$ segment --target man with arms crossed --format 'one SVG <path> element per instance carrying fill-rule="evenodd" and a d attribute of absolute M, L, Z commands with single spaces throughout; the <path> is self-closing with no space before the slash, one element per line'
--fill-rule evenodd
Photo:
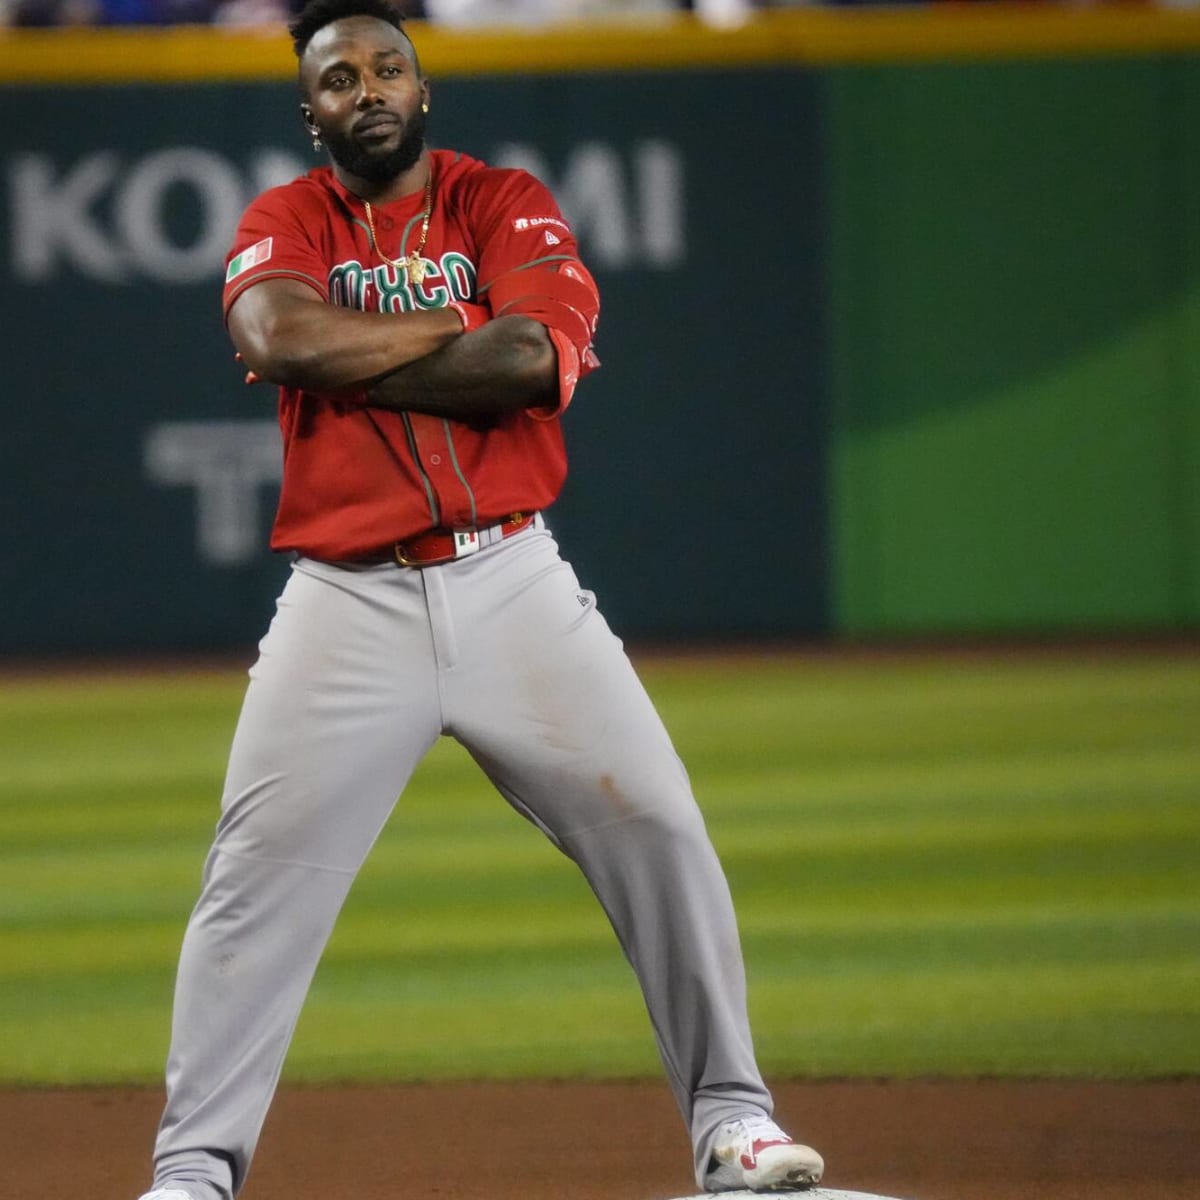
<path fill-rule="evenodd" d="M 751 1047 L 740 946 L 729 891 L 678 757 L 621 647 L 559 551 L 540 514 L 558 496 L 566 466 L 559 419 L 580 377 L 590 371 L 599 295 L 553 198 L 533 177 L 424 145 L 430 90 L 400 19 L 385 0 L 312 0 L 293 24 L 306 126 L 333 163 L 257 198 L 244 214 L 227 268 L 224 301 L 229 333 L 250 375 L 279 385 L 285 471 L 271 546 L 297 556 L 254 667 L 231 750 L 220 821 L 180 956 L 164 1111 L 148 1200 L 230 1200 L 242 1187 L 304 998 L 349 886 L 417 764 L 441 734 L 462 742 L 505 798 L 582 868 L 640 982 L 669 1081 L 692 1137 L 697 1184 L 708 1190 L 800 1190 L 821 1178 L 822 1158 L 779 1129 Z"/>

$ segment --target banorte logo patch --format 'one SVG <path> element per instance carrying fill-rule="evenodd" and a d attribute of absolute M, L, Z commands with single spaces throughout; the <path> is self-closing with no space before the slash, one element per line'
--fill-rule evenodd
<path fill-rule="evenodd" d="M 551 216 L 536 216 L 534 217 L 518 217 L 513 220 L 513 229 L 517 232 L 522 232 L 550 225 L 557 226 L 569 234 L 570 228 L 565 222 L 558 218 Z"/>

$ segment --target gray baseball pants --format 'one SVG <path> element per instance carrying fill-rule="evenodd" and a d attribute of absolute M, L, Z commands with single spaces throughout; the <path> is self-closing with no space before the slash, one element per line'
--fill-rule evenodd
<path fill-rule="evenodd" d="M 253 669 L 230 755 L 220 820 L 181 951 L 167 1073 L 167 1102 L 155 1147 L 155 1186 L 184 1188 L 197 1200 L 231 1200 L 245 1179 L 307 990 L 350 885 L 420 760 L 443 733 L 463 744 L 504 797 L 580 867 L 603 907 L 641 986 L 668 1079 L 692 1138 L 700 1187 L 717 1127 L 735 1115 L 772 1112 L 772 1101 L 756 1067 L 746 1012 L 743 964 L 730 894 L 680 760 L 622 648 L 539 518 L 534 526 L 456 563 L 421 569 L 337 566 L 306 559 L 297 560 Z"/>

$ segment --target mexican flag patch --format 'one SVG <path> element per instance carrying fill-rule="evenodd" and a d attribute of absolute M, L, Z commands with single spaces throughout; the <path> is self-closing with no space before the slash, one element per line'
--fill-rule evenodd
<path fill-rule="evenodd" d="M 272 252 L 272 237 L 267 237 L 243 251 L 232 259 L 228 266 L 225 282 L 228 283 L 246 271 L 270 259 Z"/>

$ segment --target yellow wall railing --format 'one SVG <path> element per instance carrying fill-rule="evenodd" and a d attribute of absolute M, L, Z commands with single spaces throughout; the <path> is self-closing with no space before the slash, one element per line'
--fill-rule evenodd
<path fill-rule="evenodd" d="M 966 4 L 911 8 L 815 9 L 763 11 L 742 28 L 730 31 L 711 29 L 687 15 L 528 31 L 453 32 L 416 22 L 409 23 L 426 71 L 435 76 L 793 65 L 820 65 L 1013 59 L 1043 57 L 1164 55 L 1200 53 L 1200 12 L 1121 6 L 1089 8 L 1003 4 Z M 286 35 L 279 29 L 241 30 L 186 26 L 157 29 L 12 30 L 0 32 L 0 84 L 250 81 L 292 78 L 296 67 Z"/>

